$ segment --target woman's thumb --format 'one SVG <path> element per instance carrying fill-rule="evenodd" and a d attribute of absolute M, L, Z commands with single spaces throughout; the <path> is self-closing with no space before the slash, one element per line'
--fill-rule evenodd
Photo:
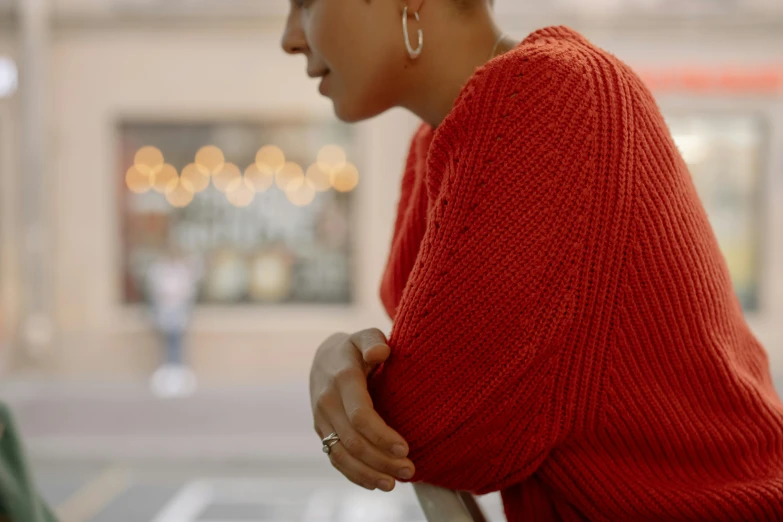
<path fill-rule="evenodd" d="M 390 350 L 385 336 L 379 329 L 368 329 L 354 334 L 353 342 L 361 352 L 364 362 L 369 365 L 374 366 L 381 364 L 389 358 Z"/>

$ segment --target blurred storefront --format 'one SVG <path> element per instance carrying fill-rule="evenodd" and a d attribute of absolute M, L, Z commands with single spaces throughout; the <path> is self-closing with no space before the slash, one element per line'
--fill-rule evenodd
<path fill-rule="evenodd" d="M 38 372 L 78 379 L 136 379 L 147 375 L 157 362 L 158 348 L 143 302 L 145 268 L 155 255 L 172 245 L 199 259 L 206 267 L 191 334 L 190 359 L 203 380 L 218 382 L 263 382 L 304 376 L 316 346 L 331 332 L 390 326 L 377 300 L 377 286 L 388 249 L 404 155 L 416 120 L 399 110 L 353 128 L 334 121 L 329 104 L 304 77 L 304 60 L 285 57 L 278 45 L 286 2 L 230 1 L 180 3 L 121 0 L 55 0 L 46 9 L 0 14 L 0 54 L 18 62 L 22 71 L 20 93 L 25 87 L 24 66 L 36 57 L 20 50 L 23 27 L 38 27 L 45 39 L 45 84 L 40 101 L 46 108 L 40 140 L 46 160 L 35 191 L 21 181 L 30 166 L 22 157 L 26 99 L 18 94 L 0 97 L 0 291 L 8 372 Z M 783 326 L 773 319 L 783 317 L 783 86 L 783 12 L 778 2 L 619 2 L 559 2 L 544 9 L 536 3 L 497 0 L 506 30 L 520 37 L 538 26 L 556 23 L 570 24 L 635 67 L 654 89 L 710 215 L 751 323 L 783 374 Z M 31 256 L 38 255 L 51 306 L 32 310 L 29 290 Z M 32 230 L 21 203 L 37 194 L 52 204 L 41 217 L 45 231 Z M 290 179 L 305 180 L 292 190 L 278 182 L 290 170 Z M 45 23 L 24 25 L 24 16 L 44 16 Z M 30 248 L 38 237 L 46 248 Z"/>
<path fill-rule="evenodd" d="M 15 169 L 16 120 L 12 110 L 14 97 L 18 91 L 17 42 L 15 25 L 12 21 L 10 2 L 0 1 L 0 354 L 7 353 L 10 349 L 9 341 L 12 336 L 10 329 L 16 322 L 17 287 L 12 279 L 16 265 L 14 250 L 16 242 L 15 233 L 15 224 L 12 214 L 13 197 L 18 181 L 17 177 L 11 174 Z M 7 357 L 0 357 L 0 372 L 4 368 Z"/>

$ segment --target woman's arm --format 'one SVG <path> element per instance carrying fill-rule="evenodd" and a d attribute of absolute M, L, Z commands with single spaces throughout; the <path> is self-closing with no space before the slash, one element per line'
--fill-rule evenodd
<path fill-rule="evenodd" d="M 404 291 L 390 339 L 391 357 L 369 380 L 375 408 L 408 442 L 417 471 L 414 480 L 481 494 L 517 483 L 533 473 L 556 444 L 581 426 L 595 421 L 605 367 L 605 341 L 613 308 L 630 214 L 627 175 L 600 158 L 602 144 L 592 142 L 600 126 L 590 79 L 574 70 L 581 62 L 550 49 L 533 55 L 517 77 L 502 69 L 485 71 L 467 88 L 468 98 L 460 101 L 452 121 L 446 121 L 434 146 L 448 149 L 442 160 L 432 151 L 429 175 L 445 168 L 444 180 L 428 179 L 432 192 L 428 226 L 416 264 Z"/>

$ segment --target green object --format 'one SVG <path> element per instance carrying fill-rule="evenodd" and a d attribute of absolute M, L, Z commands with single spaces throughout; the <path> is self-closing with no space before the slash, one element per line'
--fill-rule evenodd
<path fill-rule="evenodd" d="M 11 409 L 5 404 L 0 401 L 0 521 L 19 522 L 56 522 L 57 518 L 43 500 L 37 491 L 34 484 L 32 474 L 27 463 L 18 429 L 14 421 Z"/>

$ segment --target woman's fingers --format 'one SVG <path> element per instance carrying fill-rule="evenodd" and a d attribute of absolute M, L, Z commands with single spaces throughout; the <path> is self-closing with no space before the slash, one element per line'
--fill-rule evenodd
<path fill-rule="evenodd" d="M 390 427 L 374 409 L 367 385 L 367 372 L 371 365 L 382 363 L 388 356 L 388 346 L 382 333 L 376 329 L 360 332 L 351 336 L 342 334 L 331 337 L 319 347 L 310 377 L 310 390 L 316 431 L 322 439 L 336 431 L 341 441 L 331 446 L 330 459 L 334 467 L 354 483 L 369 489 L 377 488 L 387 491 L 393 490 L 396 480 L 411 480 L 415 473 L 414 464 L 407 458 L 408 446 L 402 436 Z"/>
<path fill-rule="evenodd" d="M 356 410 L 344 409 L 347 405 L 343 403 L 341 408 L 322 413 L 328 416 L 328 421 L 335 427 L 335 431 L 340 435 L 343 447 L 355 458 L 371 468 L 386 475 L 392 476 L 396 479 L 408 480 L 412 478 L 415 472 L 413 463 L 409 459 L 393 457 L 387 454 L 355 428 L 354 422 L 365 417 L 370 418 L 376 414 L 371 410 Z M 361 425 L 365 421 L 361 420 L 357 422 Z M 346 412 L 351 412 L 351 419 Z"/>
<path fill-rule="evenodd" d="M 389 492 L 394 489 L 396 482 L 394 478 L 374 470 L 350 454 L 341 441 L 333 446 L 329 456 L 333 466 L 352 482 L 365 488 L 370 490 L 378 488 L 384 491 Z"/>
<path fill-rule="evenodd" d="M 319 413 L 316 420 L 316 431 L 325 437 L 336 431 L 340 437 L 340 441 L 332 445 L 329 457 L 332 465 L 350 481 L 368 490 L 381 489 L 387 492 L 393 490 L 395 483 L 393 477 L 379 472 L 371 468 L 354 457 L 345 447 L 338 430 L 334 427 Z"/>
<path fill-rule="evenodd" d="M 344 410 L 352 428 L 358 432 L 373 445 L 396 459 L 404 459 L 408 454 L 408 447 L 402 436 L 390 427 L 386 423 L 375 410 L 367 388 L 366 380 L 354 378 L 348 375 L 337 382 L 341 397 Z"/>
<path fill-rule="evenodd" d="M 368 329 L 352 335 L 333 336 L 319 348 L 330 347 L 334 351 L 325 350 L 317 357 L 318 362 L 311 373 L 311 398 L 314 408 L 324 395 L 336 392 L 342 397 L 343 408 L 358 431 L 368 440 L 392 456 L 398 458 L 407 458 L 409 448 L 402 436 L 390 427 L 386 423 L 374 409 L 368 390 L 367 375 L 369 366 L 365 359 L 374 347 L 385 348 L 386 353 L 377 352 L 378 361 L 384 360 L 388 355 L 388 348 L 383 333 L 377 329 Z M 324 356 L 332 354 L 333 359 Z"/>

